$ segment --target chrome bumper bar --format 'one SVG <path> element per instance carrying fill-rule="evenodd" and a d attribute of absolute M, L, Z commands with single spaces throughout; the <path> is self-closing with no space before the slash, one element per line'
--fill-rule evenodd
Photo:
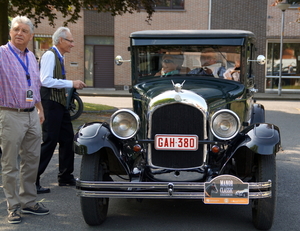
<path fill-rule="evenodd" d="M 116 182 L 82 181 L 78 179 L 76 181 L 76 186 L 78 191 L 77 195 L 82 197 L 103 198 L 141 198 L 166 199 L 204 199 L 204 182 L 171 182 L 173 183 L 165 182 Z M 271 197 L 271 187 L 272 185 L 271 180 L 267 182 L 253 182 L 249 183 L 249 199 L 258 199 Z"/>

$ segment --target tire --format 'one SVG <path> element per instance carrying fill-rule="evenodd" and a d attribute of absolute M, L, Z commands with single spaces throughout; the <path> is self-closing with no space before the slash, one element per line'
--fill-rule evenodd
<path fill-rule="evenodd" d="M 81 205 L 81 209 L 85 222 L 89 225 L 93 226 L 102 224 L 105 220 L 107 216 L 109 202 L 109 198 L 95 198 L 81 197 L 80 200 Z M 112 181 L 112 180 L 107 173 L 104 173 L 104 169 L 101 163 L 100 153 L 95 153 L 90 155 L 85 155 L 82 157 L 80 177 L 81 180 L 96 181 Z"/>
<path fill-rule="evenodd" d="M 78 94 L 74 94 L 72 98 L 69 106 L 69 110 L 71 118 L 71 120 L 75 120 L 75 119 L 79 118 L 83 111 L 83 103 L 81 99 Z"/>
<path fill-rule="evenodd" d="M 277 190 L 277 184 L 276 163 L 276 155 L 258 155 L 258 167 L 256 175 L 256 182 L 264 182 L 272 179 L 272 197 L 268 198 L 253 200 L 252 205 L 252 220 L 255 227 L 260 230 L 269 230 L 272 226 L 275 213 L 276 206 Z"/>

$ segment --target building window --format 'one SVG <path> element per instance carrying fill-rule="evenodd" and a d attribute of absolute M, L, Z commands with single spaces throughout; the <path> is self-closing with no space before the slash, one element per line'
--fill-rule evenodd
<path fill-rule="evenodd" d="M 298 5 L 297 6 L 300 4 L 300 0 L 287 0 L 287 3 L 294 5 Z"/>
<path fill-rule="evenodd" d="M 93 75 L 94 71 L 94 62 L 93 64 L 94 54 L 93 45 L 85 45 L 85 82 L 88 87 L 93 87 L 94 83 Z"/>
<path fill-rule="evenodd" d="M 43 53 L 49 49 L 52 45 L 52 36 L 50 35 L 38 35 L 38 34 L 34 36 L 34 52 L 37 59 L 38 60 L 40 59 Z"/>
<path fill-rule="evenodd" d="M 282 90 L 289 91 L 296 90 L 300 90 L 300 41 L 291 41 L 283 43 L 282 64 L 281 75 Z M 278 85 L 280 73 L 280 42 L 276 41 L 269 41 L 267 49 L 266 86 L 266 90 L 278 90 Z"/>
<path fill-rule="evenodd" d="M 155 9 L 172 9 L 170 10 L 177 9 L 184 9 L 184 0 L 160 0 L 156 2 Z"/>
<path fill-rule="evenodd" d="M 85 44 L 92 45 L 113 45 L 114 43 L 114 37 L 108 36 L 85 36 Z"/>

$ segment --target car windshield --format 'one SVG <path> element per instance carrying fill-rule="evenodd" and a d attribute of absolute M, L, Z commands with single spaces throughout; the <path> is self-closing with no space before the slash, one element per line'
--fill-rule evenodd
<path fill-rule="evenodd" d="M 143 46 L 135 47 L 136 55 L 137 59 L 135 60 L 139 79 L 142 80 L 151 77 L 166 77 L 170 75 L 203 75 L 239 81 L 241 50 L 241 46 L 190 46 L 152 46 Z"/>

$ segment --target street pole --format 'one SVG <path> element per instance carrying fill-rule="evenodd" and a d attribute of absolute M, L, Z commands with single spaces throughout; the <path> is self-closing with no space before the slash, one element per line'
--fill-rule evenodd
<path fill-rule="evenodd" d="M 279 73 L 278 90 L 278 95 L 281 96 L 282 84 L 281 85 L 282 75 L 282 61 L 283 45 L 284 27 L 284 21 L 286 8 L 287 10 L 290 6 L 290 4 L 286 3 L 280 3 L 276 6 L 282 11 L 281 30 L 280 47 L 280 56 Z"/>

